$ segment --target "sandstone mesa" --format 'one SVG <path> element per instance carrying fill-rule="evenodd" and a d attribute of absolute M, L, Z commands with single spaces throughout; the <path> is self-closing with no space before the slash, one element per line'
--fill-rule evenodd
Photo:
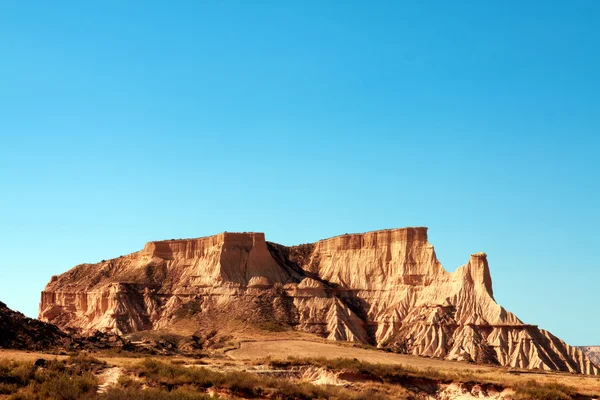
<path fill-rule="evenodd" d="M 205 238 L 148 242 L 141 251 L 96 264 L 82 264 L 50 281 L 41 295 L 40 319 L 63 328 L 77 328 L 85 332 L 97 330 L 122 334 L 167 327 L 179 317 L 182 309 L 191 310 L 196 314 L 227 315 L 233 310 L 251 318 L 256 315 L 269 315 L 278 324 L 336 341 L 353 341 L 414 355 L 497 364 L 512 367 L 598 374 L 599 370 L 581 351 L 534 325 L 525 324 L 494 301 L 490 271 L 485 253 L 474 253 L 465 265 L 450 273 L 443 268 L 427 238 L 427 228 L 418 227 L 377 231 L 360 234 L 348 234 L 305 245 L 288 247 L 265 241 L 264 233 L 223 233 Z"/>

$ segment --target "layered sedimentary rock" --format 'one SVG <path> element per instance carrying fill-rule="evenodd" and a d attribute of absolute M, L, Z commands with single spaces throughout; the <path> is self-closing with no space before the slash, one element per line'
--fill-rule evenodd
<path fill-rule="evenodd" d="M 484 253 L 473 254 L 465 265 L 449 274 L 437 259 L 433 246 L 427 242 L 427 228 L 406 228 L 339 236 L 312 244 L 290 247 L 266 242 L 263 233 L 228 233 L 197 239 L 150 242 L 139 252 L 96 264 L 83 264 L 58 277 L 53 277 L 42 294 L 39 318 L 65 327 L 126 333 L 140 330 L 164 328 L 179 318 L 209 315 L 238 316 L 249 320 L 263 314 L 280 324 L 335 340 L 361 342 L 416 355 L 490 363 L 523 368 L 535 368 L 597 374 L 599 369 L 578 349 L 568 345 L 548 332 L 522 322 L 495 302 L 487 259 Z"/>
<path fill-rule="evenodd" d="M 600 365 L 600 346 L 580 346 L 579 349 L 581 349 L 587 357 L 591 359 L 596 365 Z"/>

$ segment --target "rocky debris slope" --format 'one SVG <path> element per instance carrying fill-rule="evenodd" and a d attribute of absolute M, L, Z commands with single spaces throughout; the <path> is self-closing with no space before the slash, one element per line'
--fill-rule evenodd
<path fill-rule="evenodd" d="M 118 335 L 97 331 L 85 336 L 70 332 L 66 332 L 52 324 L 26 317 L 22 313 L 11 310 L 4 303 L 0 302 L 0 348 L 4 348 L 28 350 L 94 350 L 114 348 L 128 348 L 129 342 Z"/>
<path fill-rule="evenodd" d="M 129 340 L 116 334 L 98 331 L 83 336 L 68 328 L 64 331 L 52 324 L 29 318 L 18 312 L 9 309 L 4 303 L 0 302 L 0 348 L 36 351 L 75 351 L 82 350 L 93 351 L 111 349 L 125 350 L 145 354 L 160 354 L 164 355 L 185 354 L 194 354 L 199 349 L 199 345 L 191 346 L 182 350 L 173 344 L 162 341 L 146 341 L 138 343 L 133 343 Z"/>
<path fill-rule="evenodd" d="M 268 328 L 283 326 L 320 335 L 331 340 L 360 342 L 415 355 L 489 363 L 522 368 L 535 368 L 597 374 L 599 370 L 579 349 L 568 345 L 548 332 L 522 322 L 495 302 L 487 259 L 484 253 L 473 254 L 467 263 L 452 273 L 447 272 L 437 259 L 433 246 L 427 242 L 427 228 L 403 228 L 340 236 L 305 245 L 290 247 L 266 242 L 263 233 L 227 233 L 196 239 L 149 242 L 141 251 L 96 264 L 84 264 L 52 279 L 41 295 L 40 319 L 65 327 L 77 328 L 85 332 L 100 330 L 119 334 L 167 327 L 180 318 L 238 319 L 262 324 Z"/>
<path fill-rule="evenodd" d="M 38 320 L 29 318 L 18 312 L 11 310 L 4 303 L 0 302 L 0 348 L 26 349 L 33 350 L 41 350 L 61 344 L 67 335 L 55 326 Z"/>

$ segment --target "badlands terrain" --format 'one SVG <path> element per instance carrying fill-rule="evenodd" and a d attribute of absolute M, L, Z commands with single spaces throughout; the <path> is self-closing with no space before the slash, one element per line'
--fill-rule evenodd
<path fill-rule="evenodd" d="M 223 233 L 206 238 L 149 242 L 141 251 L 95 264 L 82 264 L 59 276 L 52 277 L 41 296 L 40 319 L 65 329 L 72 328 L 86 333 L 97 330 L 122 334 L 148 330 L 166 329 L 184 321 L 202 331 L 200 336 L 222 337 L 231 335 L 244 339 L 243 330 L 249 326 L 273 330 L 292 330 L 308 333 L 333 341 L 346 341 L 369 345 L 399 353 L 528 369 L 555 370 L 598 375 L 599 370 L 580 349 L 570 346 L 547 331 L 523 322 L 495 302 L 490 271 L 485 253 L 476 253 L 467 258 L 467 263 L 452 273 L 447 272 L 438 261 L 433 246 L 427 241 L 427 228 L 403 228 L 340 236 L 301 246 L 288 247 L 265 241 L 263 233 Z"/>
<path fill-rule="evenodd" d="M 597 365 L 600 365 L 600 346 L 581 346 L 580 348 L 590 359 L 593 362 Z"/>
<path fill-rule="evenodd" d="M 404 228 L 340 236 L 315 243 L 289 247 L 266 241 L 263 233 L 224 233 L 204 238 L 149 242 L 141 251 L 95 264 L 82 264 L 51 280 L 42 293 L 39 320 L 32 320 L 0 304 L 0 399 L 190 399 L 221 398 L 308 399 L 592 399 L 600 395 L 600 378 L 593 348 L 574 348 L 543 329 L 523 322 L 495 302 L 490 271 L 485 253 L 476 253 L 467 258 L 467 263 L 451 274 L 442 267 L 427 239 L 427 228 Z"/>
<path fill-rule="evenodd" d="M 113 349 L 80 352 L 64 351 L 40 352 L 0 349 L 0 399 L 281 399 L 438 399 L 442 400 L 459 399 L 595 399 L 600 393 L 600 379 L 594 376 L 561 372 L 536 371 L 422 357 L 386 352 L 372 348 L 357 347 L 353 343 L 309 340 L 291 333 L 288 339 L 282 339 L 279 334 L 257 333 L 257 339 L 191 353 L 147 354 Z M 174 336 L 165 335 L 170 342 Z"/>

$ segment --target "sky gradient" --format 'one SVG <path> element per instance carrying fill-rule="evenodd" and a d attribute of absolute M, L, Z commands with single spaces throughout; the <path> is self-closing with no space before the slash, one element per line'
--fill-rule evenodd
<path fill-rule="evenodd" d="M 304 1 L 40 2 L 0 2 L 0 300 L 30 316 L 36 316 L 40 292 L 51 277 L 83 262 L 96 262 L 139 250 L 150 240 L 205 236 L 224 231 L 263 231 L 269 240 L 292 246 L 340 234 L 406 226 L 426 226 L 440 261 L 450 272 L 468 261 L 470 253 L 487 252 L 497 301 L 527 323 L 539 324 L 573 345 L 600 345 L 600 321 L 597 317 L 600 227 L 600 1 L 574 1 L 541 1 L 384 1 L 370 2 Z"/>

